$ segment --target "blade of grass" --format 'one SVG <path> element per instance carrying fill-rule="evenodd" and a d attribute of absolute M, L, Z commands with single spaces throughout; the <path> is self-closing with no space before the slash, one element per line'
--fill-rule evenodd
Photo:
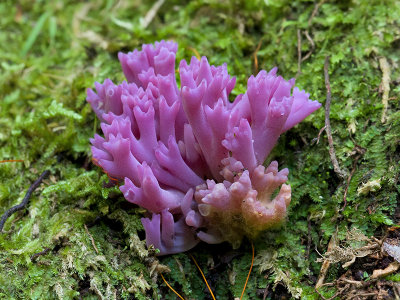
<path fill-rule="evenodd" d="M 22 47 L 22 49 L 20 53 L 21 56 L 25 56 L 31 48 L 35 42 L 37 38 L 40 33 L 45 22 L 50 15 L 50 12 L 46 12 L 42 14 L 32 30 L 29 35 Z"/>
<path fill-rule="evenodd" d="M 57 22 L 55 17 L 53 16 L 51 16 L 49 20 L 49 25 L 48 30 L 49 28 L 49 34 L 50 46 L 53 46 L 55 43 L 55 38 L 57 31 Z"/>

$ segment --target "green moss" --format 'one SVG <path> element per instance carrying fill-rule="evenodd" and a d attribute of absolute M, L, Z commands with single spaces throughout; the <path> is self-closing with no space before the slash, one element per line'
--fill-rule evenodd
<path fill-rule="evenodd" d="M 248 300 L 263 296 L 256 292 L 281 280 L 293 295 L 301 293 L 304 299 L 316 299 L 313 279 L 319 274 L 318 251 L 323 253 L 331 236 L 337 230 L 341 239 L 352 225 L 368 235 L 379 235 L 386 226 L 396 223 L 395 212 L 399 199 L 399 147 L 400 135 L 399 92 L 399 29 L 400 9 L 398 1 L 342 1 L 323 3 L 313 18 L 311 16 L 316 6 L 315 1 L 216 1 L 167 1 L 146 29 L 141 26 L 141 20 L 151 7 L 151 3 L 107 0 L 94 2 L 68 1 L 18 1 L 4 0 L 0 4 L 0 74 L 0 160 L 21 159 L 25 162 L 0 163 L 0 213 L 21 201 L 27 189 L 43 170 L 49 169 L 51 174 L 33 195 L 28 206 L 8 219 L 0 240 L 0 297 L 15 299 L 131 298 L 148 299 L 162 295 L 166 299 L 176 299 L 175 295 L 150 273 L 152 260 L 144 246 L 140 221 L 143 211 L 126 203 L 117 188 L 104 188 L 108 178 L 90 163 L 89 139 L 99 130 L 99 125 L 85 100 L 85 89 L 108 77 L 115 81 L 123 80 L 116 54 L 161 39 L 173 39 L 179 43 L 178 58 L 190 59 L 195 50 L 215 64 L 227 62 L 230 73 L 237 76 L 236 95 L 244 91 L 247 78 L 256 72 L 254 54 L 257 48 L 258 69 L 278 66 L 284 78 L 297 77 L 297 85 L 324 104 L 326 94 L 323 72 L 324 57 L 330 56 L 330 80 L 332 89 L 331 120 L 335 150 L 341 168 L 352 174 L 345 205 L 343 200 L 347 184 L 335 175 L 329 156 L 325 132 L 316 143 L 319 130 L 324 126 L 324 110 L 320 110 L 283 136 L 269 159 L 277 159 L 282 166 L 289 168 L 293 196 L 288 221 L 282 228 L 265 233 L 254 243 L 257 257 L 245 296 Z M 246 243 L 232 259 L 224 260 L 230 249 L 223 246 L 198 247 L 192 252 L 205 272 L 219 299 L 240 297 L 251 259 L 251 247 Z M 190 298 L 207 299 L 205 285 L 194 264 L 185 253 L 159 259 L 172 270 L 165 279 L 180 292 Z M 380 57 L 385 57 L 391 66 L 388 121 L 381 124 L 382 105 Z M 302 58 L 311 50 L 311 56 L 302 63 L 298 73 L 297 31 L 300 30 Z M 334 280 L 342 271 L 339 266 L 332 266 L 326 280 Z M 379 181 L 379 187 L 368 190 L 362 188 L 374 181 Z M 48 248 L 48 252 L 32 260 L 31 256 Z M 354 151 L 356 147 L 366 149 L 364 155 Z M 398 281 L 397 273 L 386 279 Z M 311 37 L 315 47 L 307 40 L 306 32 Z M 335 292 L 330 290 L 323 294 L 328 297 Z"/>

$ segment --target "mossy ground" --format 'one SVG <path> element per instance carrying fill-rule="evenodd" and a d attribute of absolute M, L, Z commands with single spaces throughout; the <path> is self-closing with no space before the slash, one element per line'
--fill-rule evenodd
<path fill-rule="evenodd" d="M 0 214 L 20 202 L 32 182 L 47 168 L 52 173 L 33 195 L 26 209 L 10 216 L 0 237 L 0 299 L 173 299 L 177 298 L 157 276 L 157 261 L 148 254 L 142 242 L 144 235 L 140 220 L 143 211 L 125 201 L 118 189 L 105 187 L 106 175 L 90 163 L 89 139 L 100 127 L 85 99 L 85 89 L 106 78 L 119 82 L 123 77 L 117 58 L 117 51 L 127 51 L 161 39 L 173 39 L 179 43 L 178 59 L 188 59 L 197 52 L 208 57 L 210 63 L 218 65 L 227 62 L 230 73 L 238 77 L 234 95 L 244 91 L 247 78 L 259 69 L 269 69 L 277 65 L 284 78 L 297 77 L 297 85 L 311 94 L 311 98 L 324 103 L 326 98 L 323 69 L 325 57 L 330 56 L 329 68 L 332 97 L 330 116 L 334 145 L 340 167 L 352 176 L 350 181 L 338 177 L 332 167 L 325 132 L 315 141 L 324 123 L 323 108 L 281 138 L 271 157 L 289 169 L 293 196 L 287 223 L 277 230 L 266 232 L 255 241 L 256 263 L 243 299 L 282 299 L 289 296 L 315 299 L 319 297 L 314 288 L 321 266 L 316 260 L 324 253 L 333 233 L 342 241 L 351 228 L 358 228 L 366 235 L 381 238 L 389 227 L 399 222 L 400 93 L 400 6 L 398 1 L 286 1 L 276 0 L 254 1 L 165 1 L 145 29 L 143 19 L 153 4 L 146 1 L 53 1 L 3 0 L 0 4 L 0 160 L 20 159 L 24 162 L 0 163 Z M 233 251 L 229 245 L 199 246 L 191 252 L 202 267 L 218 299 L 232 299 L 240 296 L 251 262 L 251 245 L 245 241 L 241 248 Z M 164 275 L 172 286 L 188 299 L 210 299 L 203 280 L 188 255 L 184 253 L 159 259 L 172 271 Z M 382 122 L 384 88 L 380 59 L 386 59 L 390 68 L 387 120 Z M 339 264 L 331 264 L 324 282 L 332 282 L 347 271 Z M 371 275 L 372 269 L 364 266 L 360 258 L 350 272 L 363 272 L 363 281 Z M 323 287 L 320 292 L 326 297 L 335 295 L 335 287 Z M 400 280 L 397 274 L 385 279 L 391 282 Z M 386 293 L 394 295 L 390 284 Z M 306 59 L 299 64 L 299 54 Z M 33 255 L 45 250 L 42 256 Z M 347 190 L 346 205 L 343 198 Z"/>

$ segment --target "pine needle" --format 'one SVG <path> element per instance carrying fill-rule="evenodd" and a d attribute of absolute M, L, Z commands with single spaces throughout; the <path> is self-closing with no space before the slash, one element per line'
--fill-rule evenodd
<path fill-rule="evenodd" d="M 194 262 L 196 266 L 200 272 L 208 288 L 213 299 L 213 300 L 217 300 L 216 299 L 206 279 L 203 272 L 202 271 L 200 267 L 194 257 L 190 254 L 189 254 L 192 259 Z"/>
<path fill-rule="evenodd" d="M 0 163 L 11 162 L 23 162 L 23 160 L 1 160 Z"/>
<path fill-rule="evenodd" d="M 192 51 L 195 55 L 195 56 L 200 62 L 201 58 L 201 57 L 199 53 L 195 48 L 189 47 L 187 48 Z"/>
<path fill-rule="evenodd" d="M 252 259 L 250 269 L 246 279 L 246 281 L 243 289 L 242 292 L 240 299 L 241 300 L 243 296 L 246 289 L 249 278 L 253 267 L 254 259 L 254 247 L 253 243 L 251 243 L 252 249 Z"/>
<path fill-rule="evenodd" d="M 177 295 L 180 299 L 185 300 L 179 293 L 174 290 L 166 280 L 160 272 L 160 275 L 166 285 Z"/>

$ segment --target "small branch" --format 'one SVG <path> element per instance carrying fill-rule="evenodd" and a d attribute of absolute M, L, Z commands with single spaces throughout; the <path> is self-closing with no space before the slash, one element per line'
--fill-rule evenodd
<path fill-rule="evenodd" d="M 86 224 L 84 224 L 84 227 L 86 232 L 90 238 L 91 240 L 91 242 L 97 254 L 99 253 L 99 252 L 95 244 L 94 238 L 93 237 L 90 233 Z"/>
<path fill-rule="evenodd" d="M 165 1 L 166 0 L 158 0 L 158 1 L 154 3 L 154 4 L 151 8 L 147 13 L 141 23 L 142 23 L 143 30 L 144 29 L 148 27 L 148 26 L 152 21 L 156 15 L 158 11 Z"/>
<path fill-rule="evenodd" d="M 382 96 L 382 100 L 383 108 L 381 120 L 382 123 L 385 123 L 387 118 L 386 114 L 387 114 L 389 96 L 390 88 L 390 67 L 386 58 L 384 57 L 383 57 L 379 59 L 380 68 L 382 72 L 382 78 L 381 87 L 383 92 Z"/>
<path fill-rule="evenodd" d="M 23 209 L 28 203 L 32 193 L 40 184 L 44 178 L 48 176 L 50 172 L 49 170 L 45 170 L 40 176 L 29 188 L 26 194 L 21 203 L 12 207 L 3 214 L 0 221 L 0 232 L 3 231 L 3 228 L 6 221 L 12 214 L 18 211 Z"/>
<path fill-rule="evenodd" d="M 25 162 L 23 160 L 15 159 L 17 160 L 12 159 L 10 160 L 1 160 L 0 163 L 13 162 Z"/>
<path fill-rule="evenodd" d="M 347 201 L 347 196 L 348 190 L 352 176 L 354 175 L 356 168 L 356 167 L 359 157 L 356 157 L 356 158 L 353 163 L 353 167 L 352 170 L 349 175 L 347 179 L 347 182 L 346 187 L 344 192 L 343 201 L 344 203 L 342 208 L 341 211 L 344 211 L 345 207 L 346 209 Z"/>
<path fill-rule="evenodd" d="M 330 115 L 331 93 L 331 88 L 329 80 L 329 56 L 325 57 L 324 69 L 325 83 L 327 91 L 325 110 L 325 125 L 326 129 L 325 129 L 327 134 L 329 146 L 329 152 L 330 156 L 334 169 L 335 173 L 341 178 L 345 178 L 346 176 L 345 172 L 344 172 L 340 169 L 339 164 L 337 160 L 334 148 L 332 135 L 330 121 L 329 117 Z"/>
<path fill-rule="evenodd" d="M 323 132 L 324 130 L 325 132 L 326 126 L 325 126 L 321 128 L 316 139 L 314 137 L 313 141 L 313 143 L 315 139 L 316 140 L 316 144 L 319 144 L 320 137 Z"/>
<path fill-rule="evenodd" d="M 374 279 L 389 275 L 395 272 L 400 268 L 400 264 L 396 261 L 395 261 L 390 264 L 384 269 L 380 269 L 374 270 L 372 276 L 371 274 L 371 279 Z"/>
<path fill-rule="evenodd" d="M 321 0 L 320 2 L 316 4 L 308 21 L 308 25 L 307 27 L 308 29 L 304 31 L 304 33 L 311 46 L 311 48 L 307 54 L 304 57 L 300 58 L 300 62 L 302 62 L 308 59 L 311 55 L 315 49 L 315 43 L 311 37 L 308 30 L 309 28 L 311 31 L 311 24 L 313 19 L 316 15 L 318 13 L 319 7 L 327 0 Z M 298 40 L 299 38 L 299 31 L 298 33 Z"/>
<path fill-rule="evenodd" d="M 298 60 L 298 66 L 297 77 L 301 72 L 301 64 L 302 60 L 301 51 L 301 32 L 299 28 L 297 31 L 297 44 Z"/>
<path fill-rule="evenodd" d="M 315 288 L 315 290 L 320 297 L 324 300 L 330 300 L 335 299 L 338 295 L 339 297 L 340 292 L 339 291 L 335 293 L 332 297 L 328 298 L 326 298 L 321 294 L 317 288 Z"/>
<path fill-rule="evenodd" d="M 266 300 L 266 296 L 267 298 L 269 291 L 268 293 L 269 283 L 267 283 L 266 287 L 264 289 L 263 295 L 263 299 L 261 300 Z M 267 275 L 263 277 L 266 279 L 268 279 L 269 275 Z"/>
<path fill-rule="evenodd" d="M 325 0 L 321 0 L 320 2 L 316 4 L 310 17 L 308 21 L 308 27 L 312 26 L 311 25 L 311 23 L 313 19 L 316 15 L 318 12 L 320 6 L 325 2 L 327 1 Z"/>
<path fill-rule="evenodd" d="M 310 217 L 308 217 L 307 220 L 308 229 L 307 240 L 307 244 L 306 257 L 306 261 L 308 261 L 311 247 L 312 240 L 311 233 L 312 229 Z"/>
<path fill-rule="evenodd" d="M 323 261 L 320 272 L 315 288 L 317 291 L 324 283 L 324 281 L 328 270 L 331 263 L 329 263 L 331 262 L 327 259 Z M 332 236 L 329 242 L 328 247 L 326 252 L 330 252 L 336 246 L 336 242 L 337 234 L 336 231 Z"/>
<path fill-rule="evenodd" d="M 349 187 L 352 177 L 356 171 L 357 165 L 358 160 L 365 154 L 367 150 L 364 148 L 356 144 L 354 140 L 353 141 L 356 147 L 354 147 L 351 155 L 355 154 L 355 157 L 353 162 L 352 169 L 347 179 L 347 183 L 344 192 L 343 200 L 344 204 L 341 210 L 343 212 L 347 204 L 347 195 Z"/>
<path fill-rule="evenodd" d="M 43 251 L 33 254 L 30 258 L 32 262 L 34 261 L 40 256 L 47 254 L 51 249 L 49 248 L 45 248 Z"/>
<path fill-rule="evenodd" d="M 310 57 L 313 52 L 315 48 L 315 44 L 313 40 L 309 34 L 308 30 L 305 30 L 304 32 L 307 39 L 310 43 L 311 44 L 311 48 L 309 52 L 301 59 L 302 62 L 306 60 Z"/>

